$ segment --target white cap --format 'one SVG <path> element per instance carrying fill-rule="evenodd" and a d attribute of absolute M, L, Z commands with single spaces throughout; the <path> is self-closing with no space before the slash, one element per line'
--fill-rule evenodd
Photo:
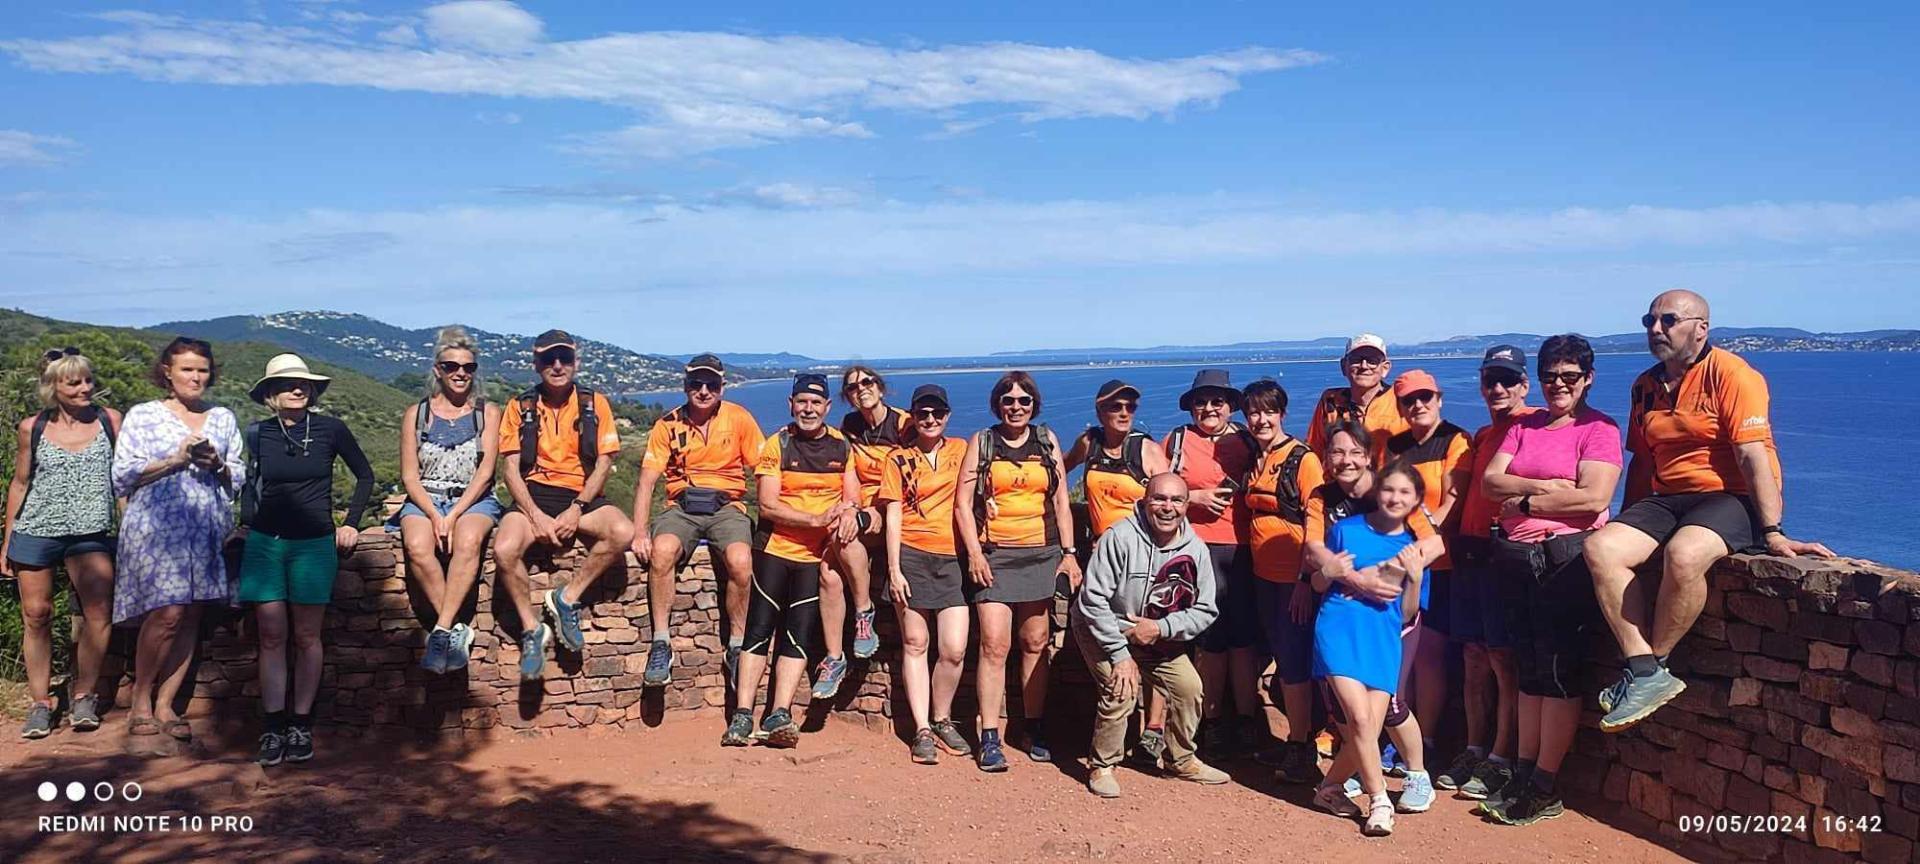
<path fill-rule="evenodd" d="M 1370 333 L 1361 333 L 1348 340 L 1343 356 L 1349 355 L 1360 348 L 1370 347 L 1380 351 L 1384 356 L 1387 352 L 1386 342 L 1380 336 Z"/>

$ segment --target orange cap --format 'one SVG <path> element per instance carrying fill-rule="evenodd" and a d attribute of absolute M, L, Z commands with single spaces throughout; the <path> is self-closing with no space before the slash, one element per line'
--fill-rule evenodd
<path fill-rule="evenodd" d="M 1416 369 L 1404 373 L 1395 380 L 1393 390 L 1396 398 L 1404 397 L 1410 394 L 1425 390 L 1437 393 L 1443 392 L 1434 377 L 1424 370 Z"/>

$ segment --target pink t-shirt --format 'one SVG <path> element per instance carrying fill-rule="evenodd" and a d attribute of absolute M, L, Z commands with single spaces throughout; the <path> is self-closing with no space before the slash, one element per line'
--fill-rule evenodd
<path fill-rule="evenodd" d="M 1534 412 L 1514 422 L 1499 446 L 1498 452 L 1513 455 L 1506 472 L 1514 476 L 1539 480 L 1561 479 L 1577 480 L 1579 463 L 1585 461 L 1603 462 L 1618 467 L 1624 464 L 1620 431 L 1613 420 L 1600 411 L 1587 407 L 1578 410 L 1572 422 L 1560 428 L 1546 429 L 1552 419 L 1547 411 Z M 1502 516 L 1501 527 L 1510 541 L 1528 543 L 1539 542 L 1551 535 L 1577 532 L 1600 527 L 1608 521 L 1609 513 L 1605 509 L 1590 516 Z"/>

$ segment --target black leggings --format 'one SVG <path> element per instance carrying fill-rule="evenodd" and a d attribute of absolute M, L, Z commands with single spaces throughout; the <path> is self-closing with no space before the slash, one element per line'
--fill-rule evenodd
<path fill-rule="evenodd" d="M 745 651 L 773 657 L 776 629 L 784 629 L 778 652 L 780 656 L 807 659 L 807 648 L 816 644 L 820 629 L 820 616 L 818 611 L 820 564 L 816 562 L 798 562 L 770 554 L 762 550 L 754 550 L 754 565 L 744 647 Z"/>

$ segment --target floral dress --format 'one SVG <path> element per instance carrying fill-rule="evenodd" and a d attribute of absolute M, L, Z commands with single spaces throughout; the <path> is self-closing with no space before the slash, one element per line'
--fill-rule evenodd
<path fill-rule="evenodd" d="M 129 498 L 122 522 L 118 549 L 113 618 L 115 625 L 136 624 L 145 613 L 164 606 L 203 602 L 229 603 L 231 592 L 222 546 L 233 527 L 232 494 L 246 480 L 241 437 L 235 416 L 227 409 L 214 407 L 207 412 L 202 432 L 228 467 L 233 482 L 230 488 L 209 471 L 192 466 L 135 490 L 140 473 L 153 462 L 170 457 L 192 432 L 162 401 L 136 405 L 125 416 L 113 459 L 112 476 L 115 493 Z"/>

